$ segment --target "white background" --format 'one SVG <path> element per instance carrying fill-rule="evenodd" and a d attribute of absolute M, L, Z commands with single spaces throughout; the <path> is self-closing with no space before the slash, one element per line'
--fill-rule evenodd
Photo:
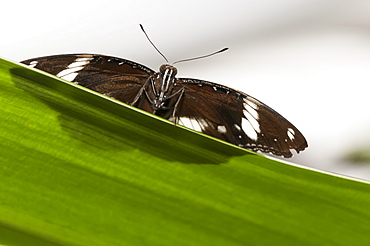
<path fill-rule="evenodd" d="M 14 1 L 2 3 L 0 19 L 1 23 L 0 56 L 15 61 L 46 55 L 73 53 L 92 53 L 113 55 L 139 62 L 156 70 L 164 61 L 150 45 L 139 28 L 139 23 L 143 24 L 150 37 L 170 61 L 207 54 L 229 46 L 229 51 L 206 59 L 178 64 L 179 77 L 199 78 L 233 87 L 257 98 L 275 109 L 300 129 L 309 142 L 309 148 L 294 158 L 293 162 L 324 170 L 341 173 L 356 177 L 370 179 L 370 166 L 349 164 L 342 160 L 347 153 L 370 145 L 370 98 L 369 94 L 370 68 L 370 0 L 231 0 L 227 1 L 209 0 L 137 0 L 83 1 L 79 0 L 47 1 Z"/>

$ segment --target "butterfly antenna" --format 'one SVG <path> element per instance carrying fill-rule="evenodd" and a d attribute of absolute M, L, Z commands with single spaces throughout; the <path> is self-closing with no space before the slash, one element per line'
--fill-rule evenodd
<path fill-rule="evenodd" d="M 147 38 L 148 40 L 157 51 L 165 60 L 168 64 L 169 63 L 168 59 L 164 56 L 162 52 L 158 49 L 150 39 L 146 32 L 145 31 L 142 24 L 139 24 L 141 29 Z"/>
<path fill-rule="evenodd" d="M 193 60 L 200 59 L 215 55 L 216 54 L 223 52 L 227 50 L 228 50 L 228 48 L 224 48 L 216 52 L 206 55 L 192 58 L 180 60 L 173 63 L 174 64 L 182 62 L 190 61 Z"/>

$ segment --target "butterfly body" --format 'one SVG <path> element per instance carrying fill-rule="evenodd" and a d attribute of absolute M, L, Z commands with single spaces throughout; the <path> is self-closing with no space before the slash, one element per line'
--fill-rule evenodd
<path fill-rule="evenodd" d="M 177 70 L 174 66 L 167 64 L 161 65 L 158 72 L 138 63 L 125 59 L 109 56 L 89 54 L 71 54 L 42 57 L 27 60 L 22 62 L 27 65 L 50 73 L 118 100 L 174 122 L 245 148 L 255 151 L 260 151 L 286 157 L 293 156 L 289 149 L 294 149 L 298 152 L 304 150 L 307 146 L 306 140 L 296 127 L 271 108 L 258 100 L 244 93 L 222 85 L 207 81 L 188 78 L 176 78 Z"/>
<path fill-rule="evenodd" d="M 172 66 L 167 64 L 163 64 L 160 68 L 158 72 L 153 75 L 149 76 L 137 94 L 133 102 L 128 103 L 131 105 L 142 109 L 148 112 L 159 115 L 165 118 L 174 117 L 177 107 L 182 98 L 184 91 L 184 87 L 176 83 L 177 79 L 176 80 L 177 69 Z"/>

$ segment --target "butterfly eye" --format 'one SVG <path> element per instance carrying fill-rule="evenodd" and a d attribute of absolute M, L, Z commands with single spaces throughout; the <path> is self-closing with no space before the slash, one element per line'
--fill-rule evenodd
<path fill-rule="evenodd" d="M 171 66 L 173 74 L 172 72 L 172 74 L 174 77 L 177 73 L 177 68 L 172 66 Z"/>

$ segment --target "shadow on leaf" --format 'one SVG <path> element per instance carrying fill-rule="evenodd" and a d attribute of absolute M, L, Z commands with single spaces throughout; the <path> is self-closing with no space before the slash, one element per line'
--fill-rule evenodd
<path fill-rule="evenodd" d="M 54 77 L 26 68 L 13 68 L 10 72 L 16 86 L 21 89 L 59 113 L 58 119 L 62 130 L 80 143 L 78 148 L 90 148 L 94 151 L 110 151 L 114 152 L 139 150 L 169 161 L 193 164 L 220 164 L 227 163 L 230 158 L 251 153 L 217 141 L 213 141 L 204 136 L 176 126 L 172 123 L 162 120 L 129 106 L 117 103 L 89 91 L 78 88 L 71 83 L 62 81 Z M 180 144 L 182 152 L 176 151 Z"/>

